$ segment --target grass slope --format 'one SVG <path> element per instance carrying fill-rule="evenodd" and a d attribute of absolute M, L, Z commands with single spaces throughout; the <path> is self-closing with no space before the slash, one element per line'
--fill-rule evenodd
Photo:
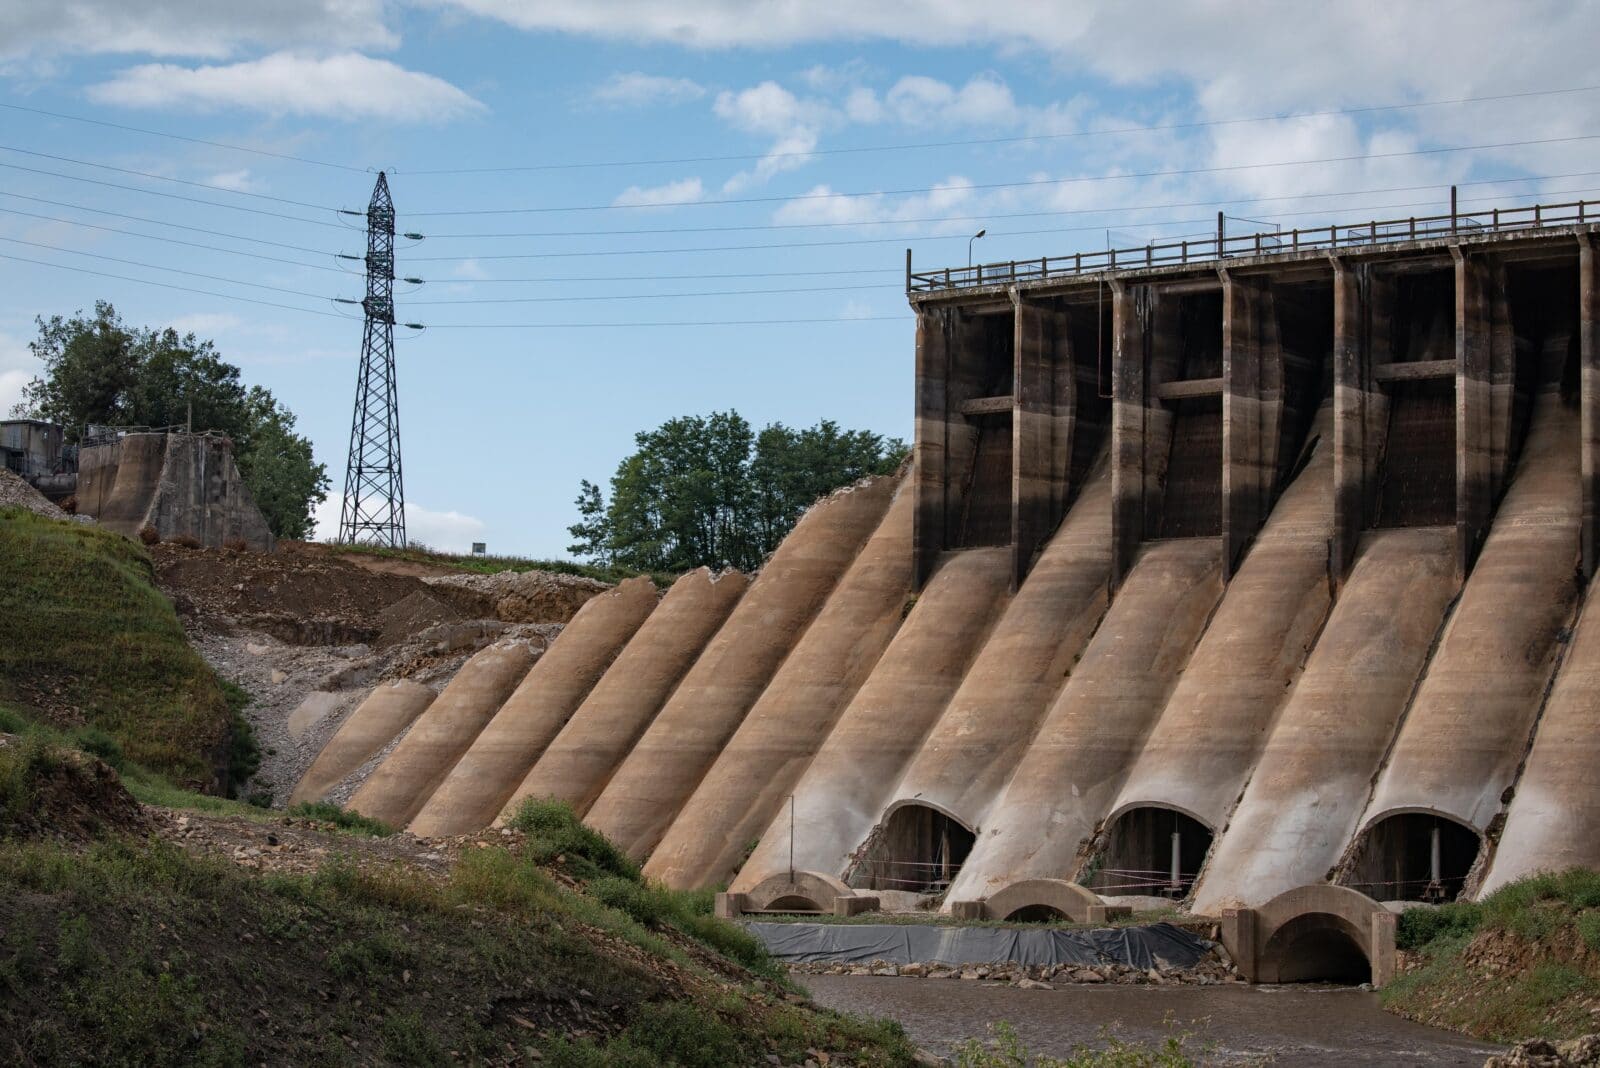
<path fill-rule="evenodd" d="M 571 575 L 613 584 L 647 573 L 659 588 L 666 588 L 679 576 L 675 573 L 661 572 L 642 572 L 623 567 L 586 564 L 568 560 L 545 560 L 512 556 L 453 554 L 437 551 L 417 543 L 400 550 L 374 546 L 327 543 L 326 547 L 330 552 L 368 555 L 450 568 L 464 572 L 490 574 L 506 571 L 520 572 L 534 570 Z"/>
<path fill-rule="evenodd" d="M 171 604 L 154 585 L 151 562 L 141 547 L 118 535 L 80 524 L 46 519 L 17 508 L 0 510 L 0 640 L 0 702 L 68 728 L 89 729 L 110 740 L 128 760 L 192 787 L 216 787 L 222 777 L 244 694 L 224 686 L 186 640 Z"/>
<path fill-rule="evenodd" d="M 1577 869 L 1537 875 L 1509 884 L 1482 900 L 1408 911 L 1400 917 L 1397 942 L 1411 960 L 1409 969 L 1381 992 L 1385 1007 L 1409 1018 L 1494 1041 L 1512 1042 L 1528 1038 L 1567 1039 L 1600 1029 L 1600 872 Z"/>
<path fill-rule="evenodd" d="M 896 1025 L 852 1019 L 791 1002 L 791 991 L 744 931 L 701 914 L 692 901 L 643 886 L 609 846 L 567 816 L 546 809 L 521 821 L 532 830 L 520 849 L 469 849 L 442 884 L 401 866 L 377 868 L 335 858 L 310 875 L 261 874 L 157 840 L 110 836 L 79 850 L 41 841 L 0 840 L 0 1059 L 31 1064 L 117 1063 L 145 1065 L 540 1063 L 561 1066 L 706 1066 L 801 1062 L 823 1050 L 834 1064 L 895 1066 L 913 1064 L 915 1055 Z M 629 883 L 664 909 L 642 920 L 589 892 L 571 873 Z"/>

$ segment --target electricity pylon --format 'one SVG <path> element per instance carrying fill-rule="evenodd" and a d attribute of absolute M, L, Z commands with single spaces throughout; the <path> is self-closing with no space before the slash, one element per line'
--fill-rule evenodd
<path fill-rule="evenodd" d="M 380 172 L 367 210 L 368 240 L 366 260 L 367 291 L 362 304 L 365 320 L 338 541 L 396 548 L 406 547 L 404 501 L 394 347 L 395 316 L 393 307 L 395 211 L 384 173 Z"/>

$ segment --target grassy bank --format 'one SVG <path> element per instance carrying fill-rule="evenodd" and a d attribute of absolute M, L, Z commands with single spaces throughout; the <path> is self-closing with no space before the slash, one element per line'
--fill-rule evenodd
<path fill-rule="evenodd" d="M 263 873 L 157 839 L 109 832 L 80 847 L 41 838 L 37 819 L 0 844 L 0 1056 L 12 1064 L 124 1063 L 145 1065 L 542 1063 L 570 1068 L 661 1065 L 702 1066 L 802 1062 L 824 1050 L 834 1064 L 911 1065 L 914 1052 L 895 1025 L 843 1017 L 801 1004 L 758 944 L 741 929 L 709 917 L 703 895 L 678 895 L 645 884 L 618 851 L 559 808 L 533 805 L 516 822 L 527 834 L 514 847 L 469 848 L 443 878 L 360 855 L 356 837 L 328 838 L 334 857 L 312 873 Z M 59 803 L 82 795 L 47 789 L 64 763 L 105 780 L 108 770 L 35 738 L 0 745 L 0 808 L 36 795 Z"/>
<path fill-rule="evenodd" d="M 661 572 L 642 572 L 622 567 L 593 565 L 567 560 L 555 560 L 493 555 L 482 556 L 445 553 L 417 544 L 401 550 L 374 546 L 327 543 L 325 547 L 331 552 L 342 554 L 362 554 L 454 569 L 464 572 L 490 574 L 505 571 L 518 572 L 536 570 L 587 578 L 612 584 L 647 573 L 659 587 L 666 588 L 679 576 L 673 573 Z"/>
<path fill-rule="evenodd" d="M 1407 959 L 1407 970 L 1381 993 L 1386 1008 L 1408 1018 L 1490 1040 L 1508 1042 L 1528 1038 L 1566 1039 L 1600 1030 L 1600 873 L 1582 870 L 1532 876 L 1506 886 L 1478 902 L 1459 902 L 1432 909 L 1411 909 L 1400 917 L 1397 940 Z"/>
<path fill-rule="evenodd" d="M 0 509 L 0 624 L 0 704 L 80 735 L 92 745 L 114 745 L 122 758 L 192 788 L 225 787 L 230 765 L 237 776 L 252 770 L 248 731 L 239 712 L 246 695 L 222 683 L 187 642 L 171 604 L 154 585 L 151 563 L 143 548 L 118 535 L 80 524 L 46 519 L 18 509 Z"/>

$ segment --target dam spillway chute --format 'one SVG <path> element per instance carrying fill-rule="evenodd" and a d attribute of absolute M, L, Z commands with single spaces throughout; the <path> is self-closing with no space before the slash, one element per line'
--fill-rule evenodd
<path fill-rule="evenodd" d="M 1102 897 L 1135 896 L 1182 898 L 1188 894 L 1205 863 L 1213 841 L 1213 831 L 1194 817 L 1172 808 L 1151 805 L 1129 807 L 1115 816 L 1101 835 L 1102 843 L 1080 881 Z"/>
<path fill-rule="evenodd" d="M 896 891 L 919 895 L 942 895 L 950 886 L 968 857 L 976 840 L 973 830 L 942 810 L 918 803 L 904 803 L 895 808 L 862 847 L 847 874 L 846 881 L 855 888 L 878 891 Z"/>
<path fill-rule="evenodd" d="M 1474 829 L 1446 816 L 1425 812 L 1394 813 L 1375 822 L 1362 832 L 1350 861 L 1342 871 L 1338 881 L 1380 901 L 1403 901 L 1441 903 L 1456 900 L 1461 894 L 1479 858 L 1482 841 Z"/>

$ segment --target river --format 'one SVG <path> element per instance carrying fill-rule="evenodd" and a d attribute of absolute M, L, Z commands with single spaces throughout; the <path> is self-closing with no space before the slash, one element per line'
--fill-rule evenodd
<path fill-rule="evenodd" d="M 968 1037 L 983 1037 L 990 1022 L 1009 1021 L 1030 1052 L 1060 1057 L 1082 1044 L 1095 1044 L 1104 1029 L 1124 1039 L 1158 1043 L 1170 1034 L 1189 1032 L 1191 1048 L 1215 1061 L 1267 1060 L 1275 1066 L 1377 1065 L 1390 1066 L 1480 1066 L 1498 1047 L 1401 1019 L 1382 1010 L 1375 994 L 1348 987 L 1288 986 L 1071 986 L 1053 990 L 1029 990 L 973 981 L 798 974 L 793 977 L 809 989 L 818 1004 L 837 1010 L 898 1019 L 914 1042 L 944 1056 Z"/>

